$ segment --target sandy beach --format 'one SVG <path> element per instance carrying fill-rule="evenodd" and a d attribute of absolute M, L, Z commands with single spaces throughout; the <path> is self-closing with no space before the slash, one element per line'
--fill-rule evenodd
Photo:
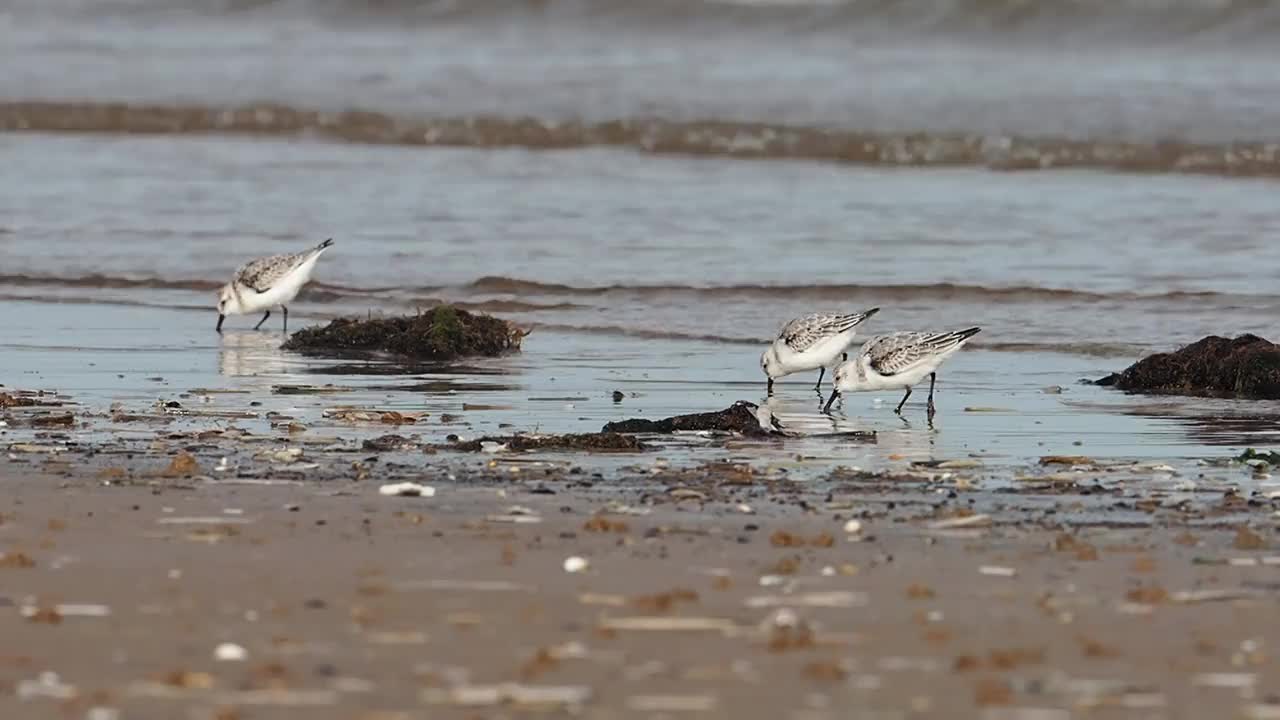
<path fill-rule="evenodd" d="M 604 479 L 543 468 L 531 460 L 433 484 L 433 497 L 380 496 L 381 468 L 362 480 L 213 479 L 124 476 L 82 460 L 63 473 L 11 465 L 4 470 L 7 508 L 0 526 L 4 651 L 0 658 L 4 717 L 284 718 L 524 717 L 528 716 L 813 718 L 834 717 L 1275 717 L 1275 570 L 1280 560 L 1271 526 L 1277 501 L 1218 492 L 1162 498 L 1085 469 L 1078 484 L 1052 480 L 994 493 L 966 483 L 974 468 L 797 484 L 735 466 Z"/>

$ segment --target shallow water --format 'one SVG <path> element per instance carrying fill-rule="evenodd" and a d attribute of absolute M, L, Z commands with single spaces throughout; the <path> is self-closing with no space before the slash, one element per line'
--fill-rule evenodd
<path fill-rule="evenodd" d="M 716 409 L 761 395 L 758 353 L 786 319 L 805 311 L 883 308 L 863 331 L 981 326 L 984 332 L 942 371 L 938 433 L 893 418 L 894 396 L 847 398 L 835 427 L 880 430 L 877 450 L 819 439 L 783 450 L 846 462 L 975 453 L 1020 459 L 1064 451 L 1140 457 L 1211 456 L 1273 437 L 1273 404 L 1134 398 L 1076 383 L 1206 335 L 1271 331 L 1280 297 L 1265 269 L 1280 264 L 1273 176 L 1280 175 L 1275 8 L 1248 2 L 888 2 L 476 3 L 289 0 L 245 3 L 15 1 L 0 11 L 0 130 L 0 204 L 0 383 L 58 387 L 95 408 L 229 383 L 263 397 L 264 408 L 314 414 L 338 398 L 268 395 L 272 385 L 323 381 L 360 388 L 344 398 L 441 414 L 479 403 L 502 409 L 467 411 L 465 430 L 594 430 L 608 420 Z M 278 333 L 247 333 L 255 318 L 232 317 L 226 337 L 212 334 L 214 290 L 249 256 L 304 249 L 329 236 L 338 241 L 291 312 L 295 327 L 341 314 L 408 311 L 448 300 L 534 328 L 522 355 L 395 376 L 378 369 L 300 359 L 275 350 Z M 786 379 L 778 410 L 795 430 L 829 432 L 806 376 Z M 415 430 L 443 438 L 449 427 L 430 423 Z"/>
<path fill-rule="evenodd" d="M 1224 456 L 1273 437 L 1280 426 L 1280 405 L 1180 399 L 1137 400 L 1096 386 L 1070 384 L 1073 378 L 1100 374 L 1106 362 L 1086 355 L 963 351 L 948 365 L 938 387 L 939 414 L 932 429 L 924 422 L 924 391 L 916 393 L 901 419 L 892 414 L 896 393 L 848 395 L 830 416 L 822 414 L 811 375 L 782 382 L 769 400 L 752 361 L 754 350 L 706 342 L 620 338 L 601 343 L 599 336 L 549 332 L 530 335 L 521 354 L 460 364 L 405 367 L 387 363 L 318 360 L 279 351 L 280 333 L 234 329 L 220 338 L 191 312 L 126 306 L 15 302 L 0 323 L 0 359 L 9 386 L 56 389 L 94 415 L 114 404 L 129 413 L 155 413 L 155 403 L 177 401 L 197 417 L 176 419 L 193 427 L 235 426 L 265 437 L 284 437 L 271 424 L 293 419 L 321 437 L 365 439 L 392 432 L 440 444 L 450 435 L 472 438 L 523 432 L 593 432 L 609 421 L 720 409 L 739 399 L 768 404 L 795 438 L 785 441 L 736 442 L 725 447 L 712 439 L 687 434 L 661 442 L 657 455 L 594 456 L 593 466 L 645 465 L 660 457 L 674 462 L 726 458 L 791 467 L 799 477 L 824 472 L 834 465 L 881 468 L 900 460 L 938 460 L 977 456 L 989 467 L 1016 466 L 1049 454 L 1172 460 Z M 345 406 L 427 414 L 414 425 L 348 424 L 324 419 L 324 410 Z M 79 438 L 90 441 L 149 432 L 147 424 L 101 420 Z M 853 431 L 876 431 L 874 444 L 838 435 Z M 281 387 L 332 386 L 316 393 L 284 394 Z M 1066 383 L 1060 394 L 1046 389 L 1053 383 Z M 615 389 L 625 394 L 621 403 L 611 399 Z"/>
<path fill-rule="evenodd" d="M 1013 175 L 971 170 L 892 171 L 805 164 L 657 158 L 606 150 L 543 153 L 466 150 L 411 151 L 335 144 L 208 138 L 124 138 L 0 135 L 0 149 L 24 171 L 0 180 L 4 263 L 0 289 L 6 296 L 124 302 L 196 310 L 208 308 L 215 289 L 246 256 L 302 249 L 327 236 L 338 241 L 317 272 L 318 290 L 305 296 L 309 312 L 404 310 L 450 299 L 565 334 L 592 335 L 606 345 L 622 337 L 715 340 L 729 346 L 755 347 L 790 316 L 814 309 L 886 308 L 865 330 L 981 325 L 985 332 L 974 343 L 1010 350 L 1057 350 L 1120 358 L 1173 346 L 1209 333 L 1267 332 L 1280 303 L 1268 277 L 1242 268 L 1280 264 L 1280 246 L 1266 241 L 1275 188 L 1267 181 L 1168 176 L 1148 177 L 1072 172 Z"/>

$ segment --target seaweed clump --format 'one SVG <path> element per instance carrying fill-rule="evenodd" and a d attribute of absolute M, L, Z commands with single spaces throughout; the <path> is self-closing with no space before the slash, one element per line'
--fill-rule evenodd
<path fill-rule="evenodd" d="M 1123 371 L 1098 380 L 1097 384 L 1134 392 L 1254 399 L 1280 399 L 1280 346 L 1255 335 L 1246 334 L 1232 339 L 1216 336 L 1208 336 L 1175 352 L 1154 354 L 1139 361 Z"/>
<path fill-rule="evenodd" d="M 370 353 L 387 353 L 422 360 L 446 360 L 470 356 L 495 356 L 519 350 L 523 338 L 527 333 L 508 321 L 459 309 L 451 305 L 443 305 L 413 316 L 335 319 L 326 326 L 310 327 L 294 333 L 284 344 L 283 349 L 316 355 L 336 355 Z"/>
<path fill-rule="evenodd" d="M 667 434 L 682 431 L 710 431 L 735 432 L 747 436 L 767 436 L 781 434 L 781 427 L 775 418 L 770 417 L 771 429 L 765 429 L 758 414 L 759 406 L 747 401 L 737 401 L 727 409 L 719 411 L 675 416 L 660 420 L 632 419 L 606 424 L 601 431 L 605 433 L 662 433 Z"/>

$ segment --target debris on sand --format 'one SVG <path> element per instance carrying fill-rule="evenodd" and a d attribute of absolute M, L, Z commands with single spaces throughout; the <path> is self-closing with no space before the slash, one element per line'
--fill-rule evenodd
<path fill-rule="evenodd" d="M 40 428 L 61 427 L 70 427 L 74 425 L 75 421 L 74 415 L 67 413 L 65 414 L 40 416 L 32 418 L 31 423 L 32 427 Z"/>
<path fill-rule="evenodd" d="M 56 400 L 45 400 L 46 393 L 42 391 L 30 391 L 12 390 L 7 392 L 0 392 L 0 409 L 18 407 L 58 407 L 63 404 Z"/>
<path fill-rule="evenodd" d="M 605 424 L 603 433 L 661 433 L 666 434 L 684 431 L 709 431 L 732 432 L 755 437 L 783 435 L 781 425 L 774 416 L 765 412 L 763 420 L 759 405 L 746 401 L 737 401 L 727 409 L 719 411 L 675 416 L 656 421 L 644 419 L 632 419 Z"/>
<path fill-rule="evenodd" d="M 389 410 L 365 409 L 345 406 L 343 407 L 327 408 L 322 411 L 322 417 L 333 420 L 352 423 L 368 423 L 394 425 L 414 424 L 427 414 L 423 413 L 405 413 Z"/>
<path fill-rule="evenodd" d="M 508 706 L 518 709 L 543 708 L 573 708 L 583 705 L 591 696 L 591 689 L 585 686 L 532 686 L 507 683 L 499 685 L 465 685 L 442 689 L 432 688 L 421 691 L 421 701 L 427 704 L 438 705 L 445 704 L 463 707 Z"/>
<path fill-rule="evenodd" d="M 556 435 L 519 435 L 495 437 L 486 437 L 437 447 L 444 449 L 468 452 L 478 452 L 485 451 L 487 447 L 499 447 L 505 451 L 516 452 L 542 450 L 576 450 L 633 452 L 645 450 L 646 446 L 634 437 L 613 432 L 564 434 Z"/>
<path fill-rule="evenodd" d="M 169 465 L 160 473 L 163 477 L 172 478 L 189 477 L 197 474 L 201 471 L 195 458 L 189 453 L 182 451 L 173 457 Z"/>
<path fill-rule="evenodd" d="M 412 440 L 403 436 L 395 434 L 388 434 L 373 438 L 364 440 L 361 446 L 363 450 L 375 452 L 390 452 L 415 449 L 416 445 Z"/>
<path fill-rule="evenodd" d="M 434 497 L 436 488 L 432 487 L 410 482 L 400 482 L 402 483 L 386 484 L 379 487 L 379 494 L 386 496 L 425 497 Z"/>
<path fill-rule="evenodd" d="M 1172 353 L 1161 353 L 1148 356 L 1123 371 L 1098 380 L 1096 384 L 1130 391 L 1199 396 L 1229 397 L 1255 399 L 1280 399 L 1280 346 L 1253 334 L 1246 334 L 1232 339 L 1211 335 Z"/>
<path fill-rule="evenodd" d="M 509 322 L 488 315 L 471 313 L 449 305 L 441 305 L 429 311 L 410 316 L 369 318 L 365 319 L 339 318 L 322 327 L 310 327 L 293 334 L 283 345 L 283 349 L 314 355 L 334 355 L 372 353 L 386 353 L 423 360 L 446 360 L 469 356 L 495 356 L 520 349 L 521 341 L 529 333 Z"/>

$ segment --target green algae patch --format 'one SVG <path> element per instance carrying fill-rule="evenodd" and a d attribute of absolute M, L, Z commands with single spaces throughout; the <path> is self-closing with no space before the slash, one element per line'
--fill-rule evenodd
<path fill-rule="evenodd" d="M 450 305 L 442 305 L 411 316 L 356 318 L 338 318 L 323 326 L 310 327 L 294 333 L 283 345 L 283 349 L 317 356 L 344 356 L 374 354 L 389 354 L 417 360 L 444 361 L 467 357 L 501 355 L 519 350 L 523 339 L 528 332 L 507 321 L 487 315 L 469 312 Z"/>

